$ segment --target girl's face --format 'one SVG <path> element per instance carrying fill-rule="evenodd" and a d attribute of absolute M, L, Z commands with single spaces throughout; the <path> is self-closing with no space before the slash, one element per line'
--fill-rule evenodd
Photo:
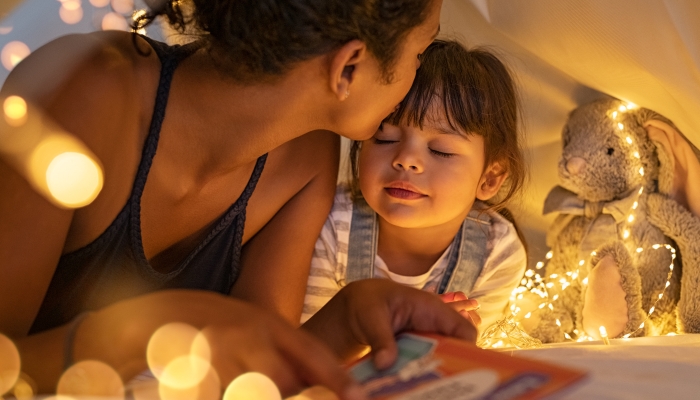
<path fill-rule="evenodd" d="M 468 136 L 452 130 L 447 123 L 433 118 L 427 118 L 424 127 L 384 125 L 372 138 L 362 143 L 359 155 L 359 182 L 362 193 L 369 206 L 390 224 L 405 228 L 420 228 L 437 226 L 465 218 L 477 197 L 483 197 L 479 189 L 482 184 L 485 159 L 483 138 L 475 134 Z"/>
<path fill-rule="evenodd" d="M 424 22 L 409 32 L 400 47 L 396 61 L 392 69 L 393 80 L 388 84 L 382 83 L 381 73 L 377 62 L 372 57 L 373 63 L 365 64 L 363 71 L 357 71 L 357 77 L 349 87 L 349 96 L 343 107 L 344 112 L 336 122 L 335 132 L 341 135 L 354 140 L 365 140 L 373 134 L 383 119 L 392 113 L 408 92 L 414 80 L 416 72 L 420 65 L 418 57 L 432 42 L 439 32 L 442 0 L 433 0 L 429 6 L 429 12 Z"/>

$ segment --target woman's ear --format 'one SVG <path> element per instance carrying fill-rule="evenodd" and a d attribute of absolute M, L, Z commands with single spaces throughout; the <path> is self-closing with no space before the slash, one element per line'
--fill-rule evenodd
<path fill-rule="evenodd" d="M 485 170 L 481 177 L 477 190 L 476 197 L 480 200 L 484 201 L 488 200 L 497 194 L 508 175 L 506 170 L 502 166 L 500 162 L 492 162 Z"/>
<path fill-rule="evenodd" d="M 355 77 L 357 65 L 367 58 L 367 49 L 365 44 L 358 40 L 351 40 L 331 54 L 329 75 L 330 89 L 341 102 L 350 96 L 351 85 Z"/>

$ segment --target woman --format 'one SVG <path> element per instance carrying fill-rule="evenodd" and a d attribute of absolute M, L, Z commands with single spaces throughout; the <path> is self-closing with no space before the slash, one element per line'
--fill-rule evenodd
<path fill-rule="evenodd" d="M 357 140 L 368 138 L 408 91 L 419 64 L 418 57 L 437 34 L 441 0 L 373 1 L 322 0 L 267 1 L 195 0 L 192 19 L 203 36 L 197 44 L 172 48 L 130 34 L 114 32 L 67 36 L 47 44 L 15 68 L 2 89 L 2 96 L 19 95 L 31 102 L 92 149 L 103 165 L 105 181 L 101 194 L 89 206 L 75 210 L 61 210 L 43 199 L 13 170 L 0 161 L 0 254 L 3 279 L 0 283 L 0 331 L 17 340 L 25 370 L 44 391 L 51 391 L 63 368 L 80 359 L 98 359 L 110 364 L 126 379 L 145 368 L 145 347 L 151 334 L 166 322 L 181 321 L 205 329 L 215 353 L 213 362 L 224 384 L 245 370 L 258 370 L 271 376 L 287 394 L 309 384 L 323 384 L 340 393 L 351 386 L 325 347 L 259 308 L 277 312 L 290 321 L 298 322 L 313 245 L 331 204 L 336 176 L 338 138 L 329 130 Z M 366 343 L 385 350 L 376 361 L 385 365 L 394 358 L 392 332 L 409 327 L 472 338 L 474 329 L 436 301 L 389 285 L 377 296 L 365 296 L 369 283 L 352 286 L 304 327 L 341 356 L 348 356 Z M 173 23 L 184 23 L 177 1 L 168 1 L 156 13 L 167 14 Z M 355 307 L 370 308 L 370 317 L 352 318 Z M 213 292 L 225 293 L 254 304 L 260 309 Z"/>

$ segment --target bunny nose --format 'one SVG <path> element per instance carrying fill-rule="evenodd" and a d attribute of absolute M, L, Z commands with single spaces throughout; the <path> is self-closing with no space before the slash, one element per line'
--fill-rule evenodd
<path fill-rule="evenodd" d="M 586 161 L 582 158 L 578 157 L 573 157 L 566 162 L 566 169 L 569 173 L 574 175 L 578 174 L 583 170 L 586 165 Z"/>

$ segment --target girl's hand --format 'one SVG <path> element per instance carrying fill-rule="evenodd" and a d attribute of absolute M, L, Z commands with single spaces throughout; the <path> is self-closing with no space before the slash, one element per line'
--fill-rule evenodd
<path fill-rule="evenodd" d="M 377 368 L 382 369 L 392 366 L 397 356 L 397 349 L 394 336 L 404 331 L 414 331 L 436 333 L 475 342 L 477 334 L 474 324 L 455 311 L 468 308 L 469 300 L 457 300 L 451 303 L 449 307 L 433 294 L 404 286 L 385 279 L 368 279 L 351 283 L 345 287 L 308 321 L 302 326 L 325 342 L 346 362 L 354 359 L 370 346 L 374 354 L 374 361 Z"/>
<path fill-rule="evenodd" d="M 470 299 L 462 292 L 449 292 L 439 295 L 439 296 L 443 302 L 450 305 L 463 316 L 468 319 L 477 327 L 481 325 L 481 318 L 477 312 L 480 307 L 480 305 L 476 299 Z"/>

